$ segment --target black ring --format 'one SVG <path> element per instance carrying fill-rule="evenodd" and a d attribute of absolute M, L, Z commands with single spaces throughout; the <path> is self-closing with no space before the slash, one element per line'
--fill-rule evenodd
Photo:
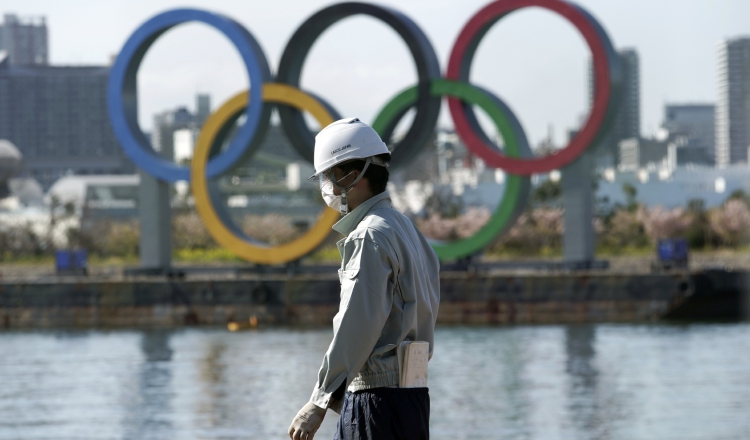
<path fill-rule="evenodd" d="M 441 77 L 438 60 L 433 47 L 421 29 L 410 18 L 395 10 L 385 7 L 362 3 L 349 2 L 337 4 L 321 10 L 306 20 L 294 33 L 283 52 L 275 81 L 299 88 L 302 66 L 311 47 L 316 40 L 325 30 L 338 21 L 353 15 L 362 14 L 368 15 L 383 21 L 398 33 L 407 45 L 415 61 L 418 75 L 418 88 L 419 98 L 416 105 L 416 113 L 413 123 L 403 139 L 391 147 L 393 168 L 405 165 L 431 140 L 440 110 L 441 98 L 431 96 L 429 92 L 432 80 Z M 300 110 L 279 106 L 278 110 L 284 132 L 297 152 L 304 158 L 312 162 L 314 157 L 314 136 L 310 133 Z M 394 126 L 380 135 L 388 145 Z"/>

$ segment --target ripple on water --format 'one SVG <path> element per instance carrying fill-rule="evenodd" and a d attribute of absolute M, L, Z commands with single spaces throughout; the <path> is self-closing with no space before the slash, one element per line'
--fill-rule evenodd
<path fill-rule="evenodd" d="M 436 335 L 436 352 L 430 364 L 431 436 L 437 439 L 746 439 L 750 430 L 750 324 L 714 325 L 607 325 L 440 328 Z M 33 438 L 162 438 L 283 439 L 290 420 L 309 397 L 332 332 L 328 329 L 270 329 L 237 333 L 194 329 L 167 331 L 0 332 L 0 439 Z M 332 438 L 335 427 L 335 414 L 330 412 L 316 438 Z"/>

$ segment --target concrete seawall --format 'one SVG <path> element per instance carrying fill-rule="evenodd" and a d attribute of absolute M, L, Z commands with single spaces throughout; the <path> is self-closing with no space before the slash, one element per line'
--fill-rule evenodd
<path fill-rule="evenodd" d="M 329 325 L 338 308 L 339 283 L 336 275 L 274 275 L 268 274 L 216 281 L 150 279 L 113 281 L 67 278 L 54 282 L 0 282 L 0 328 L 117 327 L 136 327 L 202 325 L 224 326 L 229 322 L 246 322 L 253 316 L 260 324 L 289 325 Z M 713 303 L 716 309 L 735 311 L 743 317 L 750 315 L 747 287 L 750 275 L 746 273 L 669 274 L 620 275 L 611 273 L 506 275 L 495 273 L 442 272 L 441 277 L 441 299 L 439 322 L 446 324 L 487 324 L 597 322 L 648 322 L 676 313 L 680 318 L 689 319 L 697 313 L 689 307 L 698 303 L 698 313 L 702 310 L 699 299 Z M 728 303 L 717 296 L 723 286 L 733 286 L 733 299 Z"/>

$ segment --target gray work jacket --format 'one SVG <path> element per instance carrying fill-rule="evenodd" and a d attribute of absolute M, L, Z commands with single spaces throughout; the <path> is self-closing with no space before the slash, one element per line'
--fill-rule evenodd
<path fill-rule="evenodd" d="M 333 229 L 346 236 L 336 244 L 343 260 L 339 274 L 341 289 L 339 310 L 333 320 L 333 339 L 324 357 L 316 385 L 310 400 L 315 405 L 340 411 L 341 400 L 332 401 L 331 396 L 344 382 L 349 391 L 398 386 L 399 370 L 396 347 L 404 340 L 429 342 L 431 358 L 434 346 L 433 333 L 439 306 L 439 261 L 432 248 L 410 219 L 393 209 L 387 193 L 381 193 L 364 202 L 334 225 Z"/>

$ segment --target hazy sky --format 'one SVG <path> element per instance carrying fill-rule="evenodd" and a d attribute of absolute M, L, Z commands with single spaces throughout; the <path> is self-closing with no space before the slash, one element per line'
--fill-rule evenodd
<path fill-rule="evenodd" d="M 717 94 L 717 44 L 724 38 L 750 34 L 750 0 L 581 0 L 577 1 L 603 24 L 616 48 L 637 48 L 641 58 L 641 132 L 651 134 L 662 124 L 664 102 L 714 102 Z M 556 141 L 562 143 L 565 130 L 576 126 L 587 112 L 586 69 L 588 49 L 576 30 L 558 15 L 535 7 L 514 13 L 494 25 L 480 46 L 473 66 L 472 82 L 494 91 L 513 108 L 524 127 L 533 146 L 544 138 L 552 124 Z M 310 15 L 333 2 L 314 0 L 191 0 L 1 0 L 0 12 L 46 16 L 49 30 L 51 64 L 106 64 L 141 23 L 159 12 L 178 7 L 192 7 L 225 13 L 244 25 L 259 40 L 274 73 L 284 47 L 293 32 Z M 391 97 L 416 81 L 415 69 L 405 45 L 390 28 L 370 17 L 354 17 L 334 25 L 315 43 L 303 71 L 302 87 L 326 98 L 344 116 L 358 116 L 370 122 Z M 202 24 L 188 24 L 172 29 L 154 44 L 144 60 L 139 75 L 140 120 L 144 129 L 150 129 L 152 113 L 186 104 L 192 110 L 195 92 L 211 93 L 213 107 L 249 85 L 237 52 L 221 34 Z M 444 71 L 452 45 L 465 22 L 488 1 L 482 0 L 380 1 L 402 11 L 419 24 L 434 46 Z M 451 121 L 444 105 L 440 124 L 450 127 Z"/>

